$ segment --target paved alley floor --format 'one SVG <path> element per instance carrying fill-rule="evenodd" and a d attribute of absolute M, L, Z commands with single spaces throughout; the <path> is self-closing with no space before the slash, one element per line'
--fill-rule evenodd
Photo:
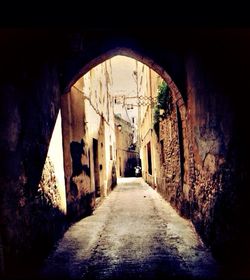
<path fill-rule="evenodd" d="M 172 207 L 154 190 L 150 187 L 140 178 L 124 178 L 119 180 L 119 184 L 94 212 L 91 216 L 85 218 L 71 226 L 58 243 L 55 249 L 45 262 L 41 273 L 43 278 L 78 279 L 173 279 L 177 278 L 194 279 L 209 279 L 219 277 L 219 270 L 216 263 L 197 235 L 191 222 L 180 217 Z"/>

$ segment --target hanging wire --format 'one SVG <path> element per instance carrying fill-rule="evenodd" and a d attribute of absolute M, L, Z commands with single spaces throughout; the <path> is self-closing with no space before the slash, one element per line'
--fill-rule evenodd
<path fill-rule="evenodd" d="M 157 102 L 157 97 L 147 96 L 129 96 L 121 95 L 117 95 L 112 97 L 112 100 L 114 104 L 122 104 L 124 108 L 124 106 L 146 106 L 150 105 L 152 106 L 156 104 Z M 131 103 L 125 102 L 129 99 L 137 99 L 135 103 Z"/>

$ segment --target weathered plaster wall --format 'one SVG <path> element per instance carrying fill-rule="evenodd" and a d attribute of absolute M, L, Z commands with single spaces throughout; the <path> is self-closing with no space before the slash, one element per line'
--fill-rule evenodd
<path fill-rule="evenodd" d="M 95 189 L 99 188 L 98 193 L 102 198 L 107 196 L 112 189 L 116 184 L 116 174 L 115 170 L 116 156 L 115 131 L 113 110 L 113 106 L 111 98 L 112 72 L 110 60 L 107 60 L 93 68 L 83 76 L 83 83 L 82 92 L 85 97 L 85 109 L 86 133 L 88 145 L 93 156 L 91 157 L 92 167 L 91 175 L 92 183 Z M 98 156 L 98 171 L 94 172 L 94 156 L 95 152 Z M 98 145 L 97 149 L 94 153 L 93 141 L 94 139 L 98 141 Z M 99 180 L 94 180 L 95 175 L 99 177 Z M 100 185 L 95 187 L 95 183 Z"/>
<path fill-rule="evenodd" d="M 78 220 L 79 218 L 89 214 L 93 211 L 94 205 L 94 190 L 91 186 L 90 175 L 90 164 L 88 146 L 86 139 L 85 121 L 85 107 L 83 95 L 80 90 L 82 87 L 83 80 L 81 79 L 71 88 L 70 92 L 62 96 L 61 102 L 62 106 L 63 131 L 64 163 L 66 183 L 67 211 L 67 216 L 69 220 Z"/>

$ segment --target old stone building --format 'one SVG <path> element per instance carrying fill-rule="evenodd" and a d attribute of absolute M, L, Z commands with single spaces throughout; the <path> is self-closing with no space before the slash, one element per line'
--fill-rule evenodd
<path fill-rule="evenodd" d="M 136 148 L 133 142 L 133 128 L 130 122 L 127 121 L 117 115 L 115 115 L 116 135 L 116 164 L 117 176 L 121 177 L 128 176 L 134 176 L 134 168 L 136 164 L 139 159 L 139 154 L 136 150 Z"/>
<path fill-rule="evenodd" d="M 145 105 L 141 106 L 140 111 L 141 116 L 140 118 L 141 122 L 140 126 L 142 170 L 144 179 L 154 188 L 167 200 L 176 208 L 180 210 L 183 215 L 189 216 L 189 206 L 186 201 L 189 196 L 189 190 L 187 180 L 187 171 L 185 171 L 185 161 L 184 148 L 183 129 L 179 109 L 177 104 L 173 99 L 171 91 L 169 87 L 160 75 L 145 65 L 138 63 L 139 95 L 143 97 Z"/>
<path fill-rule="evenodd" d="M 116 182 L 115 167 L 116 157 L 115 128 L 114 115 L 111 92 L 112 80 L 112 72 L 111 61 L 107 60 L 91 70 L 87 74 L 83 76 L 84 80 L 84 85 L 83 90 L 85 99 L 86 117 L 86 133 L 89 145 L 92 151 L 91 162 L 91 167 L 95 174 L 94 178 L 95 182 L 96 195 L 104 197 L 109 193 Z"/>
<path fill-rule="evenodd" d="M 162 152 L 159 148 L 158 138 L 157 133 L 154 128 L 155 118 L 154 119 L 155 106 L 157 105 L 157 101 L 158 87 L 163 80 L 157 73 L 142 63 L 137 63 L 138 87 L 138 92 L 140 105 L 139 108 L 139 116 L 140 125 L 139 123 L 140 145 L 140 153 L 142 164 L 142 171 L 143 177 L 153 188 L 157 187 L 158 181 L 161 178 L 165 176 L 164 172 L 161 172 L 161 165 L 160 161 L 161 153 Z"/>
<path fill-rule="evenodd" d="M 182 187 L 184 182 L 182 177 L 184 172 L 183 168 L 184 160 L 180 153 L 183 152 L 183 145 L 179 141 L 183 141 L 179 132 L 183 130 L 180 126 L 180 120 L 178 121 L 177 106 L 173 101 L 171 97 L 171 93 L 166 83 L 161 77 L 160 75 L 145 65 L 138 63 L 139 96 L 141 96 L 143 101 L 140 110 L 140 115 L 141 125 L 140 123 L 142 170 L 144 179 L 154 188 L 155 188 L 169 201 L 176 207 L 175 203 L 180 187 Z"/>
<path fill-rule="evenodd" d="M 68 212 L 72 207 L 76 207 L 74 215 L 79 217 L 79 206 L 78 200 L 86 202 L 80 205 L 84 211 L 91 211 L 95 204 L 94 199 L 100 197 L 105 197 L 110 191 L 115 184 L 116 180 L 115 167 L 115 134 L 114 117 L 110 94 L 111 76 L 111 68 L 110 61 L 106 61 L 92 69 L 82 77 L 71 87 L 71 91 L 62 99 L 64 118 L 63 125 L 64 139 L 65 169 L 67 181 L 68 196 Z"/>

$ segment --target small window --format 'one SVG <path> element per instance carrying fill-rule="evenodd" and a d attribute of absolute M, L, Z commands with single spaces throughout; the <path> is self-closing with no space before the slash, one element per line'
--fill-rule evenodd
<path fill-rule="evenodd" d="M 112 145 L 110 145 L 110 160 L 114 159 L 113 158 L 112 153 Z"/>
<path fill-rule="evenodd" d="M 152 174 L 152 166 L 151 151 L 151 147 L 150 140 L 147 145 L 147 151 L 148 165 L 148 172 L 151 176 Z"/>
<path fill-rule="evenodd" d="M 161 163 L 165 163 L 164 148 L 164 142 L 162 139 L 160 142 L 160 153 Z"/>
<path fill-rule="evenodd" d="M 132 117 L 132 123 L 134 123 L 135 119 L 136 118 Z"/>

